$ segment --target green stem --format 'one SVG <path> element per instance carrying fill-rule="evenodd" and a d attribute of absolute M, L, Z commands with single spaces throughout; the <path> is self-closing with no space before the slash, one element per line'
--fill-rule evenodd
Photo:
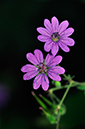
<path fill-rule="evenodd" d="M 61 100 L 59 105 L 57 106 L 60 108 L 64 100 L 65 99 L 68 92 L 71 86 L 71 83 L 70 83 L 63 96 Z"/>
<path fill-rule="evenodd" d="M 57 102 L 58 102 L 59 104 L 60 100 L 53 92 L 52 95 Z"/>
<path fill-rule="evenodd" d="M 66 86 L 58 87 L 57 89 L 57 87 L 49 89 L 50 94 L 51 93 L 57 90 L 62 90 L 60 89 L 68 88 L 69 85 L 64 85 Z M 80 82 L 82 83 L 78 82 L 74 81 L 75 82 L 70 82 L 72 83 L 70 87 L 75 87 L 81 85 L 85 85 L 85 82 Z"/>
<path fill-rule="evenodd" d="M 60 116 L 60 112 L 58 112 L 58 117 L 56 129 L 59 129 L 59 124 Z"/>
<path fill-rule="evenodd" d="M 51 94 L 50 97 L 54 105 L 56 103 L 53 97 L 53 94 Z"/>
<path fill-rule="evenodd" d="M 59 120 L 57 123 L 56 129 L 59 129 Z"/>
<path fill-rule="evenodd" d="M 61 87 L 55 88 L 57 87 L 49 89 L 50 94 L 51 93 L 57 90 L 64 89 L 64 88 L 68 88 L 69 85 L 66 85 Z M 74 87 L 78 85 L 79 84 L 72 84 L 71 87 Z"/>

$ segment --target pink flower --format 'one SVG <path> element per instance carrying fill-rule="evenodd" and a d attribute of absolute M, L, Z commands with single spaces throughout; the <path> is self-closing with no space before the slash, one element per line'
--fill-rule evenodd
<path fill-rule="evenodd" d="M 42 35 L 40 35 L 37 37 L 39 41 L 40 40 L 41 42 L 45 42 L 44 49 L 47 53 L 48 52 L 51 50 L 51 52 L 54 56 L 58 53 L 59 49 L 59 46 L 63 51 L 67 52 L 71 51 L 70 50 L 68 46 L 73 46 L 75 42 L 74 41 L 73 39 L 68 37 L 69 36 L 74 32 L 74 29 L 70 27 L 68 28 L 67 28 L 69 24 L 70 23 L 66 20 L 60 23 L 60 26 L 59 23 L 58 19 L 54 16 L 53 18 L 52 16 L 51 22 L 47 19 L 44 20 L 44 26 L 47 28 L 39 27 L 38 26 L 37 31 Z"/>
<path fill-rule="evenodd" d="M 49 86 L 49 81 L 48 76 L 52 79 L 56 81 L 61 81 L 61 76 L 60 78 L 59 74 L 63 74 L 65 71 L 65 69 L 59 66 L 55 66 L 58 65 L 62 60 L 62 56 L 59 55 L 55 57 L 53 55 L 47 54 L 46 58 L 45 59 L 44 61 L 43 56 L 43 55 L 41 51 L 37 49 L 34 51 L 34 55 L 31 53 L 27 53 L 26 58 L 34 65 L 28 64 L 24 65 L 21 69 L 22 72 L 25 72 L 25 75 L 23 76 L 23 80 L 29 80 L 34 77 L 35 77 L 34 81 L 33 82 L 33 87 L 34 89 L 38 89 L 40 86 L 41 85 L 44 91 L 45 89 L 45 91 L 48 90 Z"/>

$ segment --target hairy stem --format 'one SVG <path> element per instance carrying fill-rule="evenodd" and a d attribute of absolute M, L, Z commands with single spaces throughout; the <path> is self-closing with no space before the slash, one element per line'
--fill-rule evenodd
<path fill-rule="evenodd" d="M 59 125 L 60 115 L 60 110 L 58 113 L 58 118 L 57 122 L 56 129 L 59 129 Z"/>
<path fill-rule="evenodd" d="M 49 89 L 50 94 L 51 93 L 57 90 L 62 90 L 60 89 L 68 88 L 69 84 L 61 87 L 57 87 Z M 69 87 L 76 87 L 80 85 L 84 85 L 85 87 L 85 82 L 79 82 L 73 81 L 75 82 L 71 82 L 71 86 Z"/>
<path fill-rule="evenodd" d="M 60 108 L 63 102 L 66 97 L 69 90 L 71 86 L 71 83 L 70 83 L 63 96 L 58 106 Z"/>

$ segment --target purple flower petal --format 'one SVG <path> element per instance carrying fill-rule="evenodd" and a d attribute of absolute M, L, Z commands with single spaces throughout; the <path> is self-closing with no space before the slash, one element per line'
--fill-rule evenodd
<path fill-rule="evenodd" d="M 49 41 L 46 42 L 44 46 L 44 50 L 47 52 L 49 52 L 52 47 L 53 43 L 50 39 Z"/>
<path fill-rule="evenodd" d="M 60 35 L 67 27 L 68 27 L 69 23 L 66 19 L 65 21 L 61 22 L 61 24 L 59 26 L 58 31 Z"/>
<path fill-rule="evenodd" d="M 49 82 L 48 77 L 44 74 L 43 74 L 41 82 L 42 83 L 42 87 L 44 91 L 47 91 L 49 87 Z"/>
<path fill-rule="evenodd" d="M 36 67 L 30 64 L 27 64 L 25 65 L 21 68 L 22 73 L 23 72 L 27 72 L 36 71 L 38 69 Z"/>
<path fill-rule="evenodd" d="M 73 28 L 69 28 L 67 29 L 61 33 L 61 36 L 66 35 L 66 36 L 70 36 L 74 31 L 74 29 Z"/>
<path fill-rule="evenodd" d="M 50 37 L 50 34 L 48 30 L 42 27 L 38 27 L 40 28 L 37 28 L 37 30 L 40 34 L 45 35 Z"/>
<path fill-rule="evenodd" d="M 54 56 L 58 53 L 59 49 L 59 47 L 57 43 L 54 43 L 52 46 L 51 52 Z"/>
<path fill-rule="evenodd" d="M 59 41 L 59 45 L 62 50 L 66 52 L 69 52 L 70 50 L 68 46 L 67 48 L 67 45 L 62 42 Z"/>
<path fill-rule="evenodd" d="M 34 77 L 38 74 L 38 70 L 35 70 L 27 73 L 23 76 L 23 80 L 29 80 Z"/>
<path fill-rule="evenodd" d="M 36 76 L 33 83 L 33 87 L 34 89 L 38 89 L 39 88 L 41 84 L 41 80 L 42 74 L 40 74 Z"/>
<path fill-rule="evenodd" d="M 47 19 L 44 20 L 44 25 L 51 34 L 52 28 L 52 26 L 49 20 Z"/>
<path fill-rule="evenodd" d="M 36 38 L 42 42 L 45 42 L 49 40 L 50 38 L 50 37 L 42 35 L 40 35 Z"/>
<path fill-rule="evenodd" d="M 54 66 L 57 67 L 58 73 L 59 74 L 64 74 L 65 73 L 65 69 L 63 67 L 59 66 Z"/>
<path fill-rule="evenodd" d="M 65 69 L 62 67 L 58 66 L 54 66 L 50 68 L 50 72 L 53 72 L 59 74 L 64 74 L 65 73 Z M 48 70 L 49 72 L 49 69 Z"/>
<path fill-rule="evenodd" d="M 60 41 L 69 46 L 73 46 L 75 43 L 75 41 L 71 38 L 61 38 L 61 40 Z"/>
<path fill-rule="evenodd" d="M 54 56 L 49 54 L 48 53 L 45 59 L 45 63 L 48 67 L 49 66 L 51 61 L 53 60 Z"/>
<path fill-rule="evenodd" d="M 33 64 L 35 65 L 39 64 L 38 60 L 36 59 L 35 55 L 32 54 L 32 53 L 28 53 L 27 52 L 26 57 L 28 60 L 29 61 Z"/>
<path fill-rule="evenodd" d="M 58 31 L 58 27 L 59 23 L 57 18 L 55 16 L 51 19 L 53 30 L 53 32 L 57 32 Z"/>
<path fill-rule="evenodd" d="M 58 64 L 62 61 L 62 56 L 59 55 L 55 57 L 50 61 L 48 66 L 51 67 L 49 66 L 54 66 Z"/>
<path fill-rule="evenodd" d="M 43 62 L 43 55 L 41 51 L 37 49 L 34 51 L 35 56 L 40 64 L 41 63 Z"/>
<path fill-rule="evenodd" d="M 51 70 L 51 68 L 49 68 L 47 72 L 48 76 L 53 80 L 57 81 L 61 81 L 61 77 L 58 75 L 59 74 Z"/>

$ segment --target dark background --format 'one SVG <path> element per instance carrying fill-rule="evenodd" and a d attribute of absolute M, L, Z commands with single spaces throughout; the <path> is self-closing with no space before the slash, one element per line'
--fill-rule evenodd
<path fill-rule="evenodd" d="M 75 45 L 72 47 L 70 47 L 70 53 L 65 53 L 60 49 L 58 53 L 63 56 L 63 60 L 60 65 L 66 69 L 66 74 L 76 75 L 75 76 L 74 80 L 82 82 L 85 81 L 85 0 L 30 0 L 26 1 L 26 0 L 22 1 L 16 0 L 4 0 L 0 2 L 0 85 L 1 89 L 0 94 L 1 98 L 0 103 L 0 129 L 30 129 L 34 128 L 45 129 L 49 128 L 51 129 L 55 129 L 55 125 L 51 125 L 46 119 L 41 117 L 41 112 L 39 109 L 39 105 L 31 94 L 31 91 L 33 91 L 33 87 L 32 85 L 33 79 L 26 81 L 23 80 L 23 74 L 20 70 L 22 66 L 28 63 L 26 56 L 27 52 L 32 52 L 32 54 L 35 49 L 39 49 L 43 51 L 46 57 L 46 53 L 43 48 L 44 43 L 37 41 L 38 32 L 36 30 L 37 27 L 44 27 L 43 23 L 45 18 L 50 20 L 55 15 L 61 23 L 64 19 L 69 21 L 69 27 L 74 27 L 75 31 L 71 37 L 75 40 Z M 76 129 L 85 128 L 85 97 L 83 92 L 74 88 L 69 91 L 68 97 L 65 102 L 67 109 L 66 115 L 62 116 L 60 124 L 60 129 L 71 129 L 78 128 Z M 46 96 L 46 94 L 41 87 L 36 91 L 34 91 L 37 95 L 40 93 Z M 59 91 L 55 93 L 61 98 L 63 95 L 64 91 Z M 54 86 L 49 86 L 52 87 Z"/>

